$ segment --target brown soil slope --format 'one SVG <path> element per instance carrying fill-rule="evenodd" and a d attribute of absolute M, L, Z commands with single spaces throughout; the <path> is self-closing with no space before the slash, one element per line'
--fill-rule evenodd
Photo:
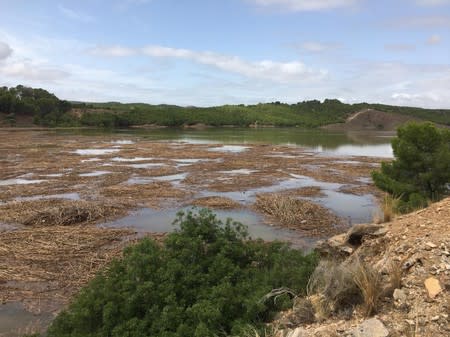
<path fill-rule="evenodd" d="M 358 306 L 344 318 L 340 315 L 333 315 L 325 320 L 310 324 L 289 324 L 290 317 L 295 317 L 295 309 L 288 316 L 288 323 L 284 322 L 290 329 L 280 331 L 276 336 L 300 336 L 304 337 L 315 336 L 388 336 L 393 337 L 408 336 L 450 336 L 450 209 L 450 197 L 449 197 L 422 210 L 406 215 L 398 217 L 392 222 L 382 225 L 357 225 L 347 233 L 329 239 L 318 248 L 319 252 L 330 257 L 347 255 L 343 263 L 350 263 L 356 259 L 374 268 L 381 277 L 381 286 L 384 290 L 391 288 L 389 292 L 383 291 L 373 319 L 367 320 Z M 349 244 L 350 233 L 356 233 L 356 226 L 359 226 L 359 233 L 365 232 L 361 242 Z M 372 333 L 363 330 L 369 326 L 377 330 Z M 394 287 L 392 283 L 394 274 L 399 277 Z M 376 233 L 368 229 L 376 229 Z"/>
<path fill-rule="evenodd" d="M 400 125 L 412 120 L 418 121 L 419 119 L 404 115 L 389 113 L 377 110 L 371 109 L 364 109 L 354 114 L 347 119 L 345 123 L 333 124 L 327 125 L 323 128 L 334 130 L 394 130 Z"/>

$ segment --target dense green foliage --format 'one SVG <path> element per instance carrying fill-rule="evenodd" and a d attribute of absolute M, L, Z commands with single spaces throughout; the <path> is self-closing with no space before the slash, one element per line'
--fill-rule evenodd
<path fill-rule="evenodd" d="M 60 101 L 56 96 L 42 89 L 32 89 L 20 85 L 14 88 L 0 87 L 0 113 L 5 114 L 4 120 L 13 125 L 16 114 L 33 116 L 36 124 L 51 126 L 86 126 L 111 128 L 138 125 L 153 124 L 165 126 L 175 126 L 202 124 L 217 126 L 231 125 L 245 127 L 253 124 L 279 126 L 295 126 L 312 128 L 334 123 L 344 122 L 348 116 L 360 110 L 370 108 L 393 113 L 406 115 L 442 124 L 450 125 L 450 110 L 436 109 L 425 109 L 409 107 L 400 107 L 378 104 L 347 104 L 335 99 L 327 99 L 322 102 L 315 100 L 305 101 L 294 104 L 287 104 L 278 102 L 249 105 L 227 105 L 212 107 L 183 107 L 172 105 L 153 105 L 140 103 L 122 104 L 117 102 L 99 103 L 89 103 Z"/>
<path fill-rule="evenodd" d="M 202 210 L 198 213 L 180 214 L 175 222 L 180 229 L 168 235 L 163 244 L 159 245 L 149 239 L 145 239 L 135 246 L 127 249 L 122 260 L 113 262 L 109 268 L 94 279 L 78 296 L 66 312 L 60 314 L 49 329 L 48 336 L 154 336 L 174 337 L 239 335 L 250 324 L 257 327 L 273 318 L 276 311 L 289 304 L 289 299 L 281 297 L 277 301 L 261 299 L 274 288 L 286 286 L 302 294 L 317 262 L 316 255 L 303 256 L 301 252 L 290 248 L 284 244 L 249 240 L 244 226 L 229 220 L 225 223 L 220 222 L 210 211 Z"/>
<path fill-rule="evenodd" d="M 389 163 L 383 162 L 380 171 L 373 172 L 372 176 L 376 186 L 400 199 L 400 203 L 398 207 L 400 212 L 406 212 L 418 207 L 424 206 L 428 200 L 436 201 L 450 192 L 450 129 L 437 129 L 432 123 L 408 123 L 398 129 L 397 137 L 392 140 L 392 144 L 395 160 Z"/>
<path fill-rule="evenodd" d="M 216 126 L 230 125 L 246 127 L 252 124 L 282 126 L 317 127 L 324 125 L 344 122 L 348 116 L 363 109 L 370 108 L 420 118 L 438 123 L 450 125 L 450 110 L 438 110 L 360 103 L 362 104 L 346 104 L 334 99 L 327 99 L 322 102 L 317 100 L 305 101 L 294 104 L 288 104 L 277 102 L 252 105 L 227 105 L 215 107 L 182 107 L 170 105 L 129 104 L 111 103 L 102 103 L 90 104 L 84 108 L 88 112 L 84 114 L 81 121 L 82 125 L 97 126 L 122 127 L 132 125 L 154 124 L 169 126 L 177 126 L 201 123 Z M 95 112 L 101 110 L 101 114 Z"/>
<path fill-rule="evenodd" d="M 6 114 L 5 118 L 9 124 L 14 125 L 16 116 L 20 115 L 27 116 L 33 116 L 35 124 L 48 126 L 65 125 L 75 125 L 76 121 L 69 113 L 72 107 L 71 102 L 60 100 L 54 95 L 43 89 L 35 89 L 19 85 L 14 88 L 0 87 L 0 112 Z"/>

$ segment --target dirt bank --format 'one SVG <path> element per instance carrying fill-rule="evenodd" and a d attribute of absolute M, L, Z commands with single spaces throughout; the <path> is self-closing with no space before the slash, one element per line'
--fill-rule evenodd
<path fill-rule="evenodd" d="M 421 210 L 407 215 L 397 217 L 394 221 L 380 226 L 358 226 L 347 234 L 334 237 L 319 245 L 318 251 L 329 258 L 343 255 L 343 260 L 334 260 L 334 265 L 341 263 L 345 268 L 341 269 L 340 273 L 352 267 L 356 261 L 374 269 L 377 274 L 377 285 L 380 296 L 377 300 L 372 320 L 365 317 L 362 304 L 358 304 L 345 311 L 336 310 L 315 323 L 310 322 L 318 319 L 318 312 L 310 309 L 311 316 L 305 317 L 305 306 L 298 306 L 293 310 L 283 315 L 276 336 L 285 336 L 295 332 L 300 336 L 389 336 L 393 337 L 408 336 L 450 336 L 450 308 L 450 197 Z M 340 274 L 336 274 L 333 287 L 340 287 L 338 278 Z M 345 307 L 345 301 L 341 301 L 339 306 Z M 369 285 L 374 283 L 368 283 L 364 288 L 369 290 Z M 354 297 L 346 300 L 354 301 Z"/>

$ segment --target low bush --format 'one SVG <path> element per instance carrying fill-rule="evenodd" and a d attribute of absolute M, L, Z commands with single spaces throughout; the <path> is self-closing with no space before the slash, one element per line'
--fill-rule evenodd
<path fill-rule="evenodd" d="M 263 333 L 263 323 L 271 320 L 277 311 L 292 305 L 292 301 L 287 295 L 273 300 L 262 300 L 266 294 L 275 288 L 288 287 L 298 294 L 304 293 L 309 278 L 317 263 L 316 255 L 304 255 L 284 244 L 250 240 L 244 226 L 229 220 L 224 223 L 220 221 L 210 211 L 202 210 L 197 213 L 180 213 L 175 222 L 180 228 L 167 236 L 163 244 L 158 244 L 149 239 L 144 239 L 137 245 L 127 248 L 122 259 L 114 262 L 81 292 L 66 311 L 60 314 L 49 328 L 48 336 L 162 336 L 167 337 L 184 336 L 218 336 L 239 335 L 251 325 Z"/>

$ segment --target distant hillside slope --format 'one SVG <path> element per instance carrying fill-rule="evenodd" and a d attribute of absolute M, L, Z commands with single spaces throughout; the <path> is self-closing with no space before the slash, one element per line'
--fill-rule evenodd
<path fill-rule="evenodd" d="M 421 121 L 422 119 L 406 115 L 381 111 L 369 108 L 361 110 L 349 116 L 344 123 L 326 125 L 323 128 L 335 130 L 395 130 L 399 126 L 409 121 Z"/>
<path fill-rule="evenodd" d="M 125 104 L 117 102 L 96 103 L 70 102 L 61 99 L 43 89 L 35 89 L 19 85 L 15 87 L 0 87 L 0 127 L 37 125 L 55 127 L 67 126 L 74 127 L 83 126 L 92 127 L 119 128 L 150 125 L 176 127 L 191 127 L 196 125 L 215 126 L 263 127 L 267 126 L 312 128 L 328 126 L 328 128 L 345 130 L 354 129 L 378 129 L 391 130 L 408 120 L 425 120 L 450 127 L 450 109 L 428 109 L 363 103 L 353 104 L 344 103 L 336 99 L 312 100 L 290 104 L 279 102 L 215 106 L 211 107 L 180 106 L 164 104 L 155 105 L 143 103 L 129 103 Z"/>

